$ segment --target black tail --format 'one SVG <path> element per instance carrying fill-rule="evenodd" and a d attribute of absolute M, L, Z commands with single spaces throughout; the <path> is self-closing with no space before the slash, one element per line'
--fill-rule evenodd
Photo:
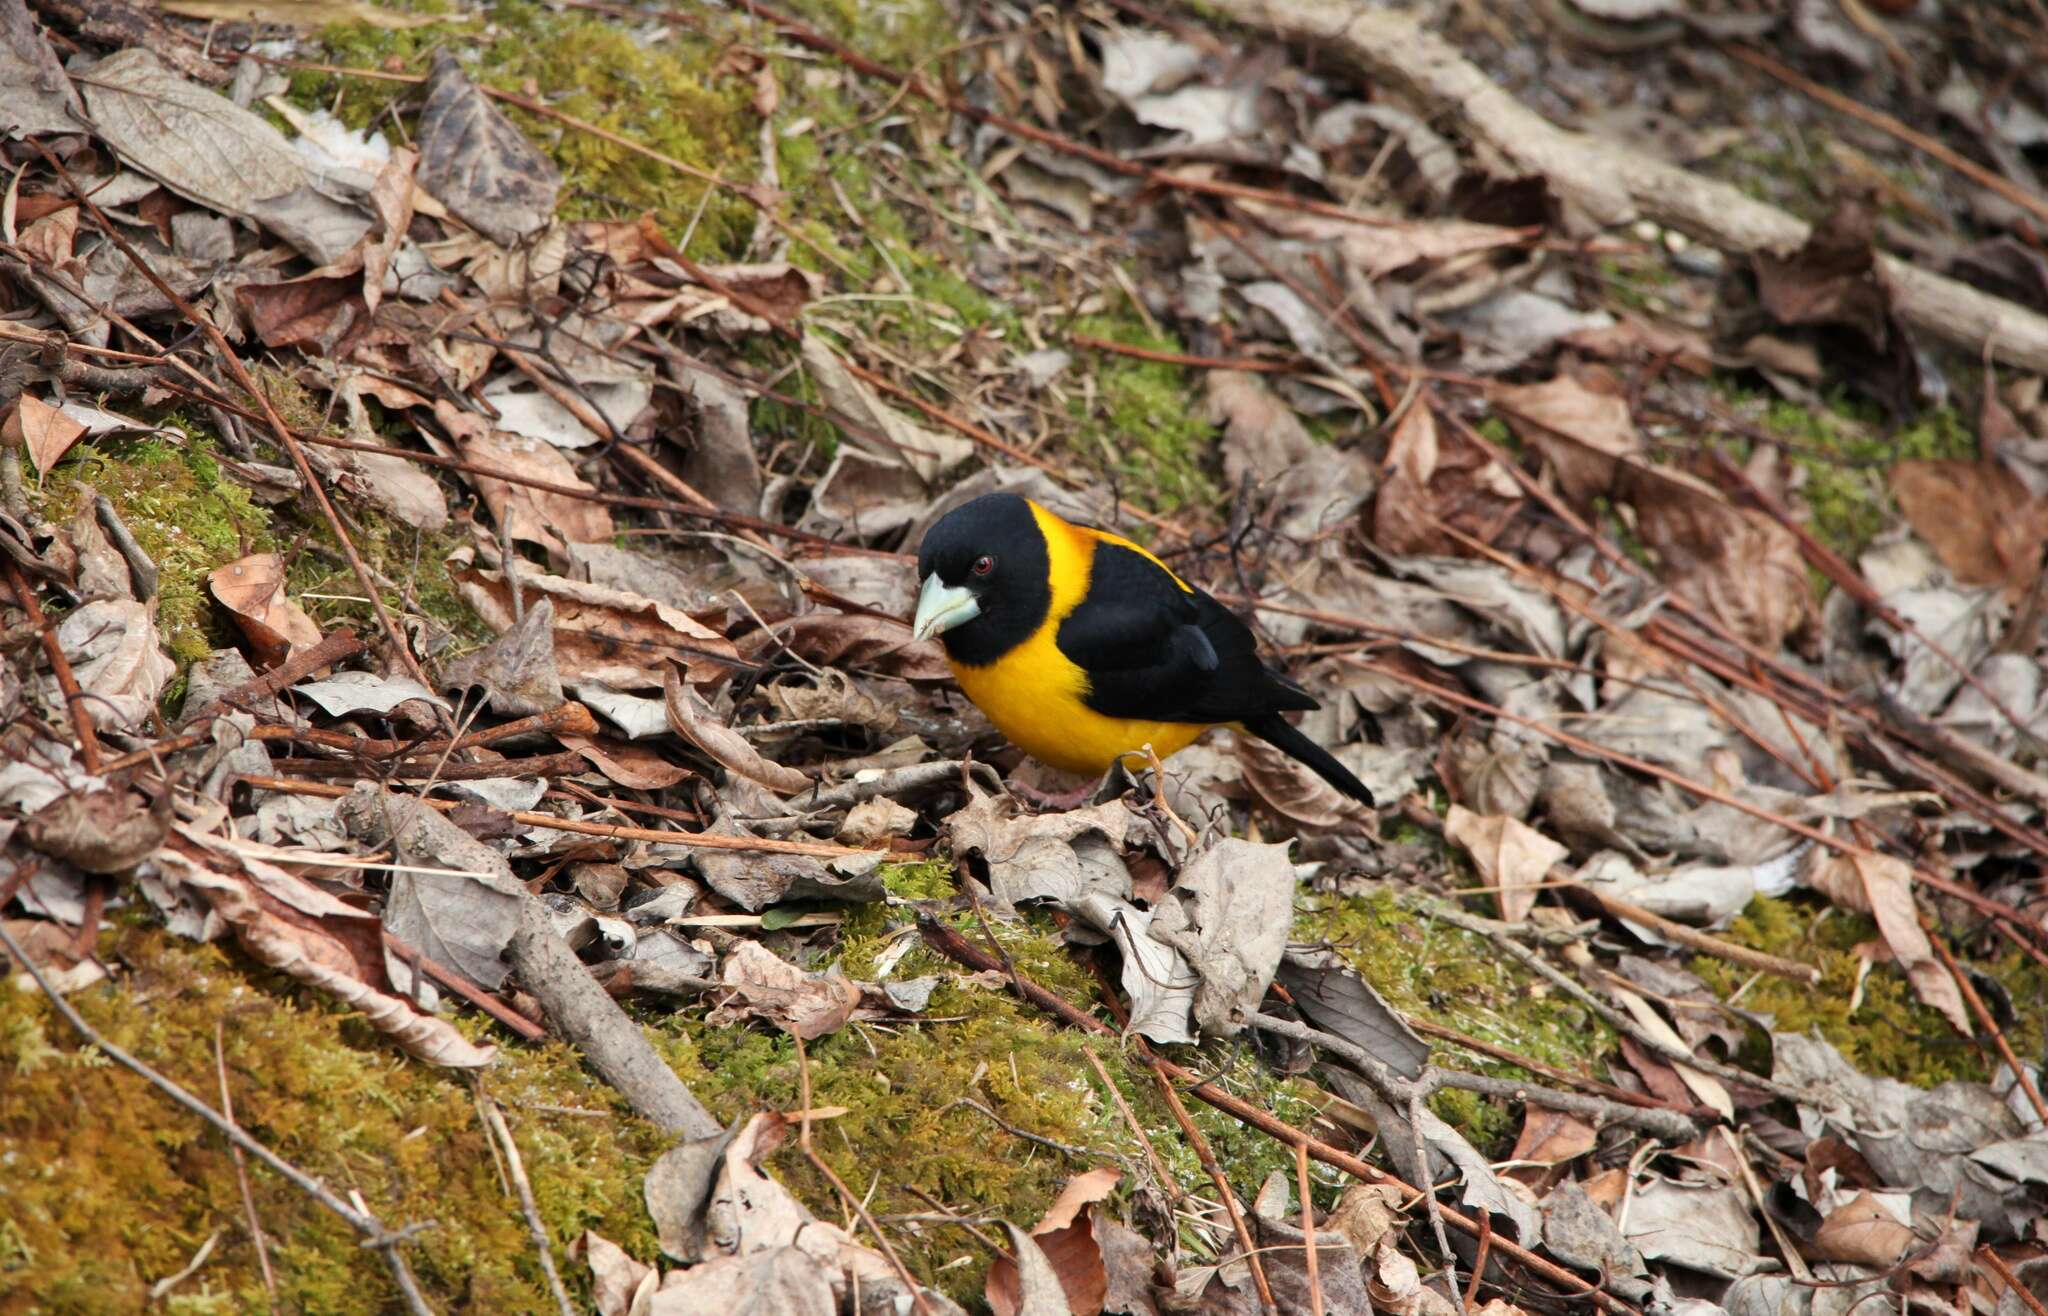
<path fill-rule="evenodd" d="M 1307 766 L 1342 793 L 1370 806 L 1376 803 L 1370 789 L 1321 746 L 1312 741 L 1276 712 L 1246 719 L 1240 723 L 1246 731 L 1268 742 Z"/>

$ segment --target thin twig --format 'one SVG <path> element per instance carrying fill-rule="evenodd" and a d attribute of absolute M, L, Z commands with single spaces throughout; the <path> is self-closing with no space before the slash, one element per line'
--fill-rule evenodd
<path fill-rule="evenodd" d="M 97 1032 L 53 986 L 36 963 L 0 921 L 0 944 L 29 974 L 57 1012 L 87 1044 L 138 1075 L 221 1132 L 229 1142 L 259 1160 L 365 1236 L 364 1247 L 377 1249 L 389 1266 L 407 1310 L 415 1316 L 433 1315 L 398 1244 L 415 1233 L 434 1226 L 432 1221 L 417 1222 L 393 1234 L 371 1213 L 357 1209 L 318 1181 L 284 1159 L 181 1086 Z"/>
<path fill-rule="evenodd" d="M 564 1286 L 556 1266 L 547 1229 L 542 1219 L 517 1145 L 497 1103 L 485 1097 L 484 1104 L 491 1128 L 502 1145 L 512 1182 L 516 1189 L 529 1230 L 534 1239 L 542 1269 L 561 1316 L 576 1316 L 576 1310 Z"/>
<path fill-rule="evenodd" d="M 2048 1130 L 2048 1105 L 2028 1069 L 2017 1057 L 2004 1033 L 1935 927 L 1923 916 L 1921 921 L 1928 935 L 1928 939 L 1955 982 L 1974 1015 L 1990 1036 L 2002 1060 L 2011 1071 L 2040 1119 L 2044 1130 Z"/>
<path fill-rule="evenodd" d="M 80 759 L 87 772 L 97 775 L 102 771 L 102 761 L 93 719 L 85 706 L 85 699 L 57 633 L 19 567 L 10 559 L 4 563 L 8 584 L 31 624 L 36 628 L 61 694 L 64 699 L 79 742 Z M 12 454 L 5 454 L 4 460 L 14 461 Z"/>
<path fill-rule="evenodd" d="M 916 1310 L 924 1316 L 934 1316 L 924 1293 L 896 1252 L 892 1244 L 861 1200 L 853 1194 L 840 1177 L 815 1151 L 811 1137 L 811 1092 L 810 1069 L 804 1041 L 800 1035 L 792 1033 L 799 1062 L 800 1098 L 802 1108 L 799 1117 L 799 1146 L 809 1160 L 832 1184 L 843 1200 L 877 1241 L 888 1261 L 906 1288 Z"/>
<path fill-rule="evenodd" d="M 1082 1053 L 1094 1069 L 1121 1115 L 1138 1140 L 1146 1155 L 1151 1168 L 1160 1185 L 1160 1190 L 1172 1199 L 1177 1199 L 1185 1194 L 1165 1166 L 1150 1138 L 1128 1105 L 1106 1067 L 1093 1050 L 1083 1047 Z"/>
<path fill-rule="evenodd" d="M 276 1303 L 277 1285 L 269 1255 L 267 1240 L 258 1216 L 242 1150 L 231 1141 L 229 1146 L 253 1244 L 266 1291 L 274 1308 Z M 229 1085 L 224 1053 L 224 1020 L 216 1019 L 216 1065 L 223 1117 L 231 1124 L 236 1121 Z"/>
<path fill-rule="evenodd" d="M 1301 1212 L 1301 1226 L 1304 1238 L 1306 1275 L 1312 1316 L 1324 1316 L 1325 1309 L 1320 1275 L 1319 1248 L 1315 1234 L 1315 1213 L 1312 1198 L 1307 1147 L 1298 1144 L 1295 1148 L 1296 1173 Z"/>
<path fill-rule="evenodd" d="M 1989 1245 L 1979 1248 L 1978 1255 L 1987 1262 L 2014 1295 L 2036 1316 L 2048 1316 L 2048 1305 L 2044 1305 L 2001 1257 Z"/>
<path fill-rule="evenodd" d="M 1234 1191 L 1216 1159 L 1212 1149 L 1180 1099 L 1174 1083 L 1162 1069 L 1155 1065 L 1152 1070 L 1158 1086 L 1174 1118 L 1215 1187 L 1225 1208 L 1265 1310 L 1277 1313 L 1278 1308 L 1257 1247 L 1250 1233 Z M 1150 1055 L 1149 1047 L 1140 1039 L 1138 1043 L 1142 1053 Z"/>

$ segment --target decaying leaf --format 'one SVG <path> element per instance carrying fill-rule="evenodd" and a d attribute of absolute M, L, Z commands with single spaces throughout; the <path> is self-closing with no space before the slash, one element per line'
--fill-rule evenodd
<path fill-rule="evenodd" d="M 472 227 L 503 246 L 514 246 L 552 221 L 561 180 L 555 164 L 536 149 L 445 51 L 437 51 L 417 134 L 421 152 L 419 184 Z"/>
<path fill-rule="evenodd" d="M 566 542 L 601 543 L 611 540 L 614 530 L 610 511 L 601 502 L 480 475 L 472 477 L 494 520 L 514 537 L 560 551 Z M 435 404 L 436 419 L 455 437 L 465 460 L 486 468 L 555 485 L 595 492 L 558 448 L 546 442 L 514 435 L 492 427 L 484 418 L 442 401 Z"/>
<path fill-rule="evenodd" d="M 763 1019 L 808 1041 L 835 1032 L 847 1022 L 860 1002 L 860 989 L 835 966 L 824 973 L 806 973 L 754 941 L 740 941 L 728 952 L 720 972 L 720 982 L 734 993 L 713 1010 L 714 1019 L 725 1021 L 752 1017 Z"/>
<path fill-rule="evenodd" d="M 66 77 L 45 36 L 30 17 L 23 0 L 0 0 L 0 121 L 22 135 L 30 135 L 76 131 L 83 114 L 78 95 Z"/>
<path fill-rule="evenodd" d="M 153 805 L 147 805 L 130 791 L 104 789 L 87 791 L 68 790 L 27 818 L 25 830 L 31 846 L 90 874 L 125 874 L 157 851 L 168 835 L 170 795 L 164 792 Z"/>
<path fill-rule="evenodd" d="M 928 484 L 974 455 L 974 445 L 962 437 L 925 428 L 882 401 L 870 386 L 854 376 L 831 348 L 819 339 L 807 336 L 802 345 L 803 362 L 828 406 L 863 428 L 844 430 L 845 441 L 886 460 L 907 462 Z M 887 442 L 867 436 L 877 431 Z"/>
<path fill-rule="evenodd" d="M 239 942 L 259 961 L 336 998 L 413 1055 L 434 1064 L 457 1068 L 476 1068 L 491 1063 L 496 1047 L 471 1043 L 449 1022 L 421 1012 L 391 989 L 384 975 L 382 941 L 377 920 L 270 864 L 246 855 L 238 860 L 247 877 L 232 876 L 176 850 L 164 850 L 160 861 L 183 883 L 197 890 L 234 929 Z"/>
<path fill-rule="evenodd" d="M 806 774 L 773 762 L 761 755 L 746 738 L 725 724 L 695 690 L 683 684 L 672 667 L 664 672 L 664 698 L 670 729 L 730 771 L 787 795 L 804 789 L 812 783 Z"/>
<path fill-rule="evenodd" d="M 642 596 L 549 575 L 521 563 L 520 584 L 530 607 L 536 596 L 547 595 L 555 609 L 554 652 L 559 675 L 566 684 L 594 683 L 618 690 L 660 689 L 667 666 L 680 663 L 691 683 L 711 680 L 728 672 L 737 653 L 725 636 L 676 609 Z M 456 588 L 486 622 L 501 633 L 515 625 L 509 592 L 502 573 L 472 569 L 450 573 Z"/>
<path fill-rule="evenodd" d="M 1831 1260 L 1849 1262 L 1878 1269 L 1888 1269 L 1917 1242 L 1911 1226 L 1897 1218 L 1872 1194 L 1864 1191 L 1829 1213 L 1813 1236 L 1813 1247 L 1819 1255 Z"/>
<path fill-rule="evenodd" d="M 1490 396 L 1518 434 L 1542 452 L 1556 470 L 1568 496 L 1581 503 L 1612 489 L 1619 462 L 1638 456 L 1642 447 L 1626 397 L 1592 391 L 1571 375 L 1559 375 L 1540 384 L 1496 387 Z"/>
<path fill-rule="evenodd" d="M 1519 921 L 1526 918 L 1551 867 L 1569 856 L 1566 848 L 1517 819 L 1503 815 L 1481 816 L 1453 803 L 1444 829 L 1447 838 L 1467 848 L 1485 884 L 1499 888 L 1497 896 L 1504 920 Z"/>
<path fill-rule="evenodd" d="M 59 409 L 24 392 L 17 400 L 4 425 L 4 442 L 6 446 L 20 445 L 24 447 L 38 473 L 45 475 L 86 432 L 86 427 Z"/>
<path fill-rule="evenodd" d="M 1936 956 L 1912 896 L 1912 870 L 1905 861 L 1885 854 L 1829 854 L 1819 860 L 1808 880 L 1811 885 L 1845 908 L 1870 915 L 1877 923 L 1882 937 L 1922 1001 L 1943 1013 L 1965 1037 L 1974 1035 L 1973 1023 L 1955 981 Z"/>
<path fill-rule="evenodd" d="M 229 610 L 264 666 L 275 665 L 294 651 L 319 644 L 322 636 L 318 627 L 299 605 L 288 598 L 285 591 L 285 573 L 282 559 L 274 553 L 256 553 L 224 565 L 210 573 L 207 579 L 216 599 Z"/>
<path fill-rule="evenodd" d="M 494 710 L 511 718 L 545 713 L 560 706 L 566 699 L 555 659 L 555 615 L 552 600 L 543 595 L 527 604 L 525 617 L 480 650 L 449 665 L 441 677 L 445 687 L 481 686 L 487 693 Z"/>
<path fill-rule="evenodd" d="M 1636 508 L 1641 535 L 1660 556 L 1664 578 L 1674 589 L 1711 611 L 1744 638 L 1767 651 L 1810 634 L 1818 623 L 1819 610 L 1799 544 L 1791 532 L 1758 510 L 1735 507 L 1704 483 L 1677 472 L 1632 465 L 1625 468 L 1619 492 Z"/>
<path fill-rule="evenodd" d="M 1278 967 L 1292 928 L 1295 874 L 1287 842 L 1264 844 L 1226 837 L 1205 849 L 1187 864 L 1165 902 L 1158 909 L 1149 935 L 1180 951 L 1199 980 L 1194 993 L 1194 1017 L 1204 1032 L 1214 1036 L 1234 1036 L 1258 1010 Z"/>
<path fill-rule="evenodd" d="M 1894 466 L 1888 474 L 1889 486 L 1915 532 L 1928 543 L 1960 584 L 2001 587 L 2011 598 L 2023 594 L 2041 573 L 2044 545 L 2048 545 L 2048 500 L 2033 494 L 2004 466 L 1992 460 L 1976 461 L 1903 461 Z"/>
<path fill-rule="evenodd" d="M 117 730 L 138 724 L 148 717 L 177 668 L 162 647 L 152 609 L 130 598 L 100 598 L 77 607 L 59 623 L 57 634 L 97 726 Z M 64 699 L 53 674 L 44 678 L 44 699 L 61 708 Z"/>
<path fill-rule="evenodd" d="M 1109 1279 L 1100 1243 L 1096 1240 L 1092 1207 L 1111 1192 L 1121 1177 L 1120 1170 L 1101 1168 L 1082 1173 L 1070 1180 L 1029 1236 L 1051 1271 L 1065 1302 L 1054 1309 L 1078 1316 L 1095 1316 L 1103 1311 L 1109 1288 Z M 1021 1252 L 1022 1271 L 1017 1260 L 1001 1255 L 991 1264 L 985 1284 L 985 1298 L 998 1316 L 1017 1316 L 1041 1302 L 1042 1275 L 1031 1277 L 1033 1257 Z M 1027 1284 L 1035 1290 L 1026 1294 Z"/>

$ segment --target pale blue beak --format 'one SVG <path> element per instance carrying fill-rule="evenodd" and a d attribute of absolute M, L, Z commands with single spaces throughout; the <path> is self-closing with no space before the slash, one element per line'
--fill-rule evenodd
<path fill-rule="evenodd" d="M 948 586 L 936 572 L 925 579 L 919 597 L 913 623 L 913 638 L 920 641 L 934 638 L 979 616 L 982 608 L 974 591 L 964 586 Z"/>

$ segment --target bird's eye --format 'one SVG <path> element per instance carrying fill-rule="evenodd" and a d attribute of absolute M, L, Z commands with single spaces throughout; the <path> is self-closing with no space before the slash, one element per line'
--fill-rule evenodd
<path fill-rule="evenodd" d="M 973 574 L 977 576 L 985 576 L 991 573 L 995 566 L 995 560 L 992 556 L 984 555 L 975 560 L 971 568 Z"/>

